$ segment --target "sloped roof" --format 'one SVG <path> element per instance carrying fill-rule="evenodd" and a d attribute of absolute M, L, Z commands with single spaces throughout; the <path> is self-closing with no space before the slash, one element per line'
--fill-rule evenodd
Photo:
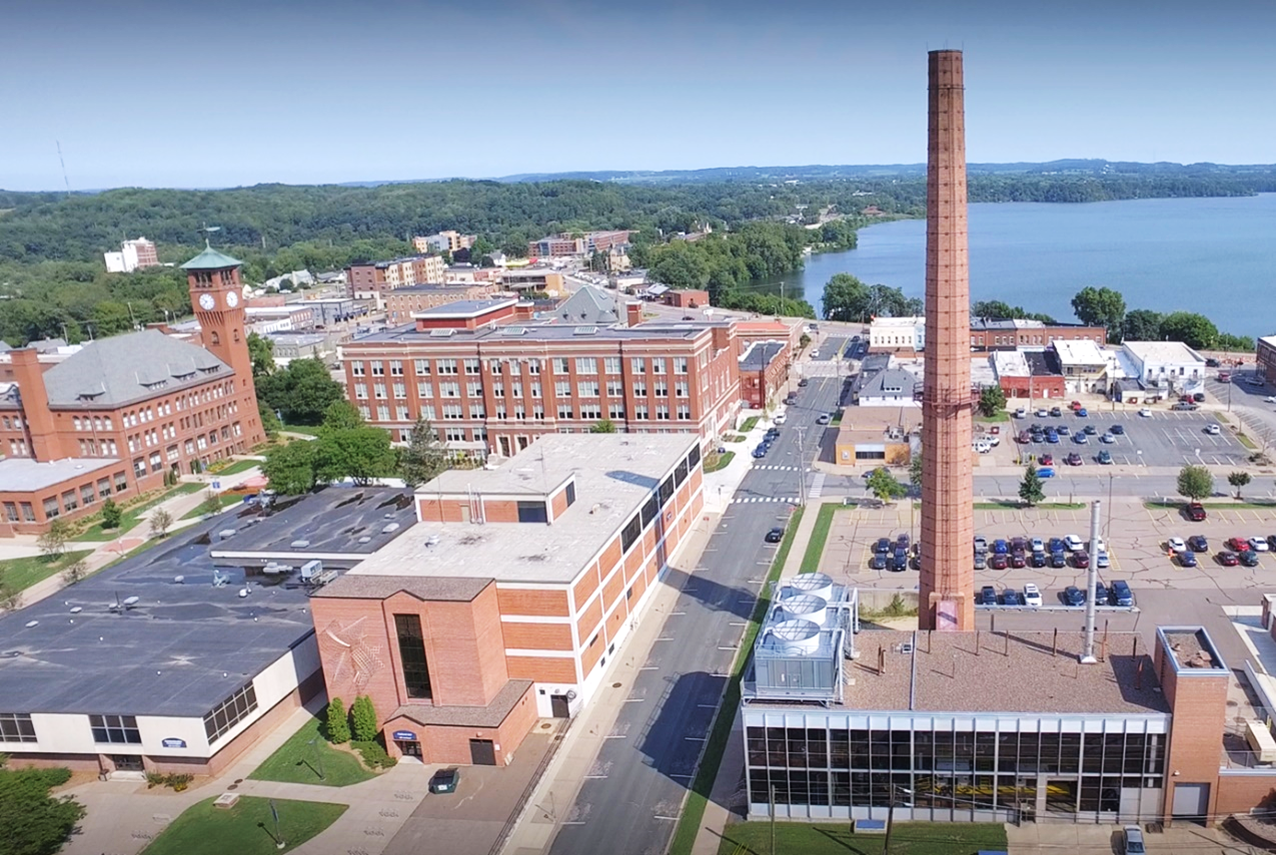
<path fill-rule="evenodd" d="M 116 405 L 153 396 L 159 392 L 203 382 L 215 375 L 231 377 L 230 368 L 210 352 L 203 348 L 166 335 L 156 330 L 146 330 L 98 340 L 85 345 L 80 351 L 45 372 L 44 380 L 50 405 L 74 405 L 88 402 L 102 406 Z"/>
<path fill-rule="evenodd" d="M 860 392 L 860 397 L 892 397 L 896 396 L 911 397 L 918 379 L 905 369 L 887 368 L 874 375 L 864 386 Z M 899 391 L 886 391 L 887 387 L 893 390 L 898 389 Z"/>
<path fill-rule="evenodd" d="M 619 320 L 612 297 L 604 291 L 590 286 L 584 286 L 555 309 L 554 314 L 555 320 L 576 324 L 605 325 L 615 323 Z"/>
<path fill-rule="evenodd" d="M 185 270 L 217 270 L 241 266 L 242 262 L 209 247 L 179 267 Z"/>

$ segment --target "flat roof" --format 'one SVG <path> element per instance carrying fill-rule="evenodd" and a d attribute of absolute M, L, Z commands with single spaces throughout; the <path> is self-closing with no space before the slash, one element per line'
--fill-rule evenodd
<path fill-rule="evenodd" d="M 481 341 L 488 345 L 505 340 L 514 341 L 577 341 L 600 340 L 639 341 L 656 339 L 693 341 L 715 326 L 727 326 L 729 321 L 648 322 L 632 327 L 615 325 L 575 324 L 526 321 L 502 323 L 491 329 L 485 325 L 478 329 L 452 329 L 451 335 L 445 337 L 432 335 L 436 330 L 417 330 L 414 325 L 407 325 L 361 337 L 356 342 L 360 345 L 383 343 L 394 344 L 433 342 L 454 345 L 460 341 Z M 414 313 L 415 318 L 423 313 Z"/>
<path fill-rule="evenodd" d="M 867 711 L 883 711 L 1067 714 L 1168 714 L 1170 710 L 1160 690 L 1149 648 L 1139 633 L 1108 633 L 1106 661 L 1084 666 L 1077 661 L 1084 641 L 1082 633 L 1059 632 L 1056 643 L 1054 632 L 926 632 L 867 630 L 856 635 L 855 644 L 862 655 L 846 667 L 843 708 Z M 1103 633 L 1099 633 L 1095 653 L 1101 655 Z M 878 671 L 880 649 L 885 670 Z M 1136 642 L 1138 655 L 1130 655 Z"/>
<path fill-rule="evenodd" d="M 871 323 L 870 327 L 913 327 L 924 324 L 925 320 L 924 316 L 902 316 L 898 317 L 875 317 Z"/>
<path fill-rule="evenodd" d="M 235 530 L 235 534 L 215 544 L 209 554 L 220 564 L 230 561 L 264 562 L 270 560 L 304 561 L 314 558 L 338 562 L 359 560 L 391 542 L 417 521 L 411 490 L 403 488 L 331 486 L 304 497 L 278 497 L 271 515 L 260 515 L 251 507 L 237 514 L 221 516 L 217 532 Z M 307 541 L 309 545 L 293 547 L 299 541 Z M 305 513 L 291 512 L 299 505 Z M 387 533 L 384 529 L 393 524 L 395 528 Z"/>
<path fill-rule="evenodd" d="M 413 313 L 413 317 L 420 318 L 466 318 L 475 317 L 499 308 L 512 307 L 519 302 L 518 298 L 497 298 L 489 299 L 460 300 L 432 307 Z"/>
<path fill-rule="evenodd" d="M 1204 357 L 1182 342 L 1172 341 L 1150 341 L 1146 342 L 1128 341 L 1121 345 L 1130 353 L 1143 362 L 1174 364 L 1191 364 L 1198 363 L 1204 368 Z"/>
<path fill-rule="evenodd" d="M 46 488 L 70 479 L 88 475 L 102 470 L 119 466 L 122 461 L 112 458 L 68 458 L 54 461 L 38 462 L 29 458 L 15 458 L 0 459 L 0 491 L 11 492 L 30 492 Z"/>
<path fill-rule="evenodd" d="M 1107 358 L 1096 342 L 1089 340 L 1055 340 L 1052 344 L 1062 364 L 1085 365 L 1103 365 L 1107 364 Z"/>
<path fill-rule="evenodd" d="M 551 524 L 521 523 L 460 523 L 418 522 L 409 533 L 381 549 L 351 570 L 349 576 L 377 575 L 407 577 L 494 579 L 500 582 L 569 583 L 643 505 L 664 476 L 700 442 L 698 434 L 552 434 L 544 436 L 495 470 L 450 470 L 417 490 L 418 499 L 427 501 L 439 492 L 495 496 L 542 495 L 574 477 L 576 501 Z"/>
<path fill-rule="evenodd" d="M 761 370 L 769 366 L 778 354 L 787 346 L 785 342 L 771 341 L 755 341 L 739 359 L 739 370 Z"/>

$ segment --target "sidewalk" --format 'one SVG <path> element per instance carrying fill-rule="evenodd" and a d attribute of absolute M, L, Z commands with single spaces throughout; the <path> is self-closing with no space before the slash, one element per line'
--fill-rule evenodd
<path fill-rule="evenodd" d="M 785 405 L 779 405 L 769 419 L 763 411 L 746 410 L 741 413 L 741 421 L 753 416 L 758 416 L 757 423 L 741 442 L 725 442 L 720 445 L 733 454 L 732 460 L 721 470 L 705 473 L 704 478 L 705 513 L 722 513 L 729 507 L 735 492 L 755 462 L 752 456 L 753 449 L 762 441 L 767 429 L 774 425 L 772 419 L 786 411 Z M 740 431 L 731 431 L 739 436 Z"/>

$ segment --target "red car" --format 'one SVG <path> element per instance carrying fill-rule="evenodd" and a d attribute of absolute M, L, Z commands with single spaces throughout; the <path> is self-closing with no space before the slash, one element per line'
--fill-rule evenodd
<path fill-rule="evenodd" d="M 1010 562 L 1010 566 L 1016 569 L 1020 569 L 1026 567 L 1026 559 L 1024 551 L 1021 550 L 1011 553 Z"/>
<path fill-rule="evenodd" d="M 1008 557 L 1005 553 L 994 553 L 990 558 L 988 563 L 991 568 L 995 570 L 1006 570 L 1009 562 Z"/>
<path fill-rule="evenodd" d="M 1186 512 L 1191 521 L 1204 521 L 1207 516 L 1205 509 L 1200 503 L 1193 502 L 1187 505 Z"/>
<path fill-rule="evenodd" d="M 1077 551 L 1072 554 L 1074 565 L 1077 569 L 1086 569 L 1089 565 L 1089 555 L 1084 551 Z"/>
<path fill-rule="evenodd" d="M 1232 537 L 1227 540 L 1225 545 L 1234 552 L 1238 552 L 1250 549 L 1248 538 L 1242 537 Z"/>
<path fill-rule="evenodd" d="M 1053 466 L 1054 464 L 1052 455 L 1047 453 L 1040 456 L 1039 461 L 1039 465 L 1044 466 Z"/>
<path fill-rule="evenodd" d="M 1082 403 L 1075 400 L 1071 402 L 1070 407 L 1073 411 L 1075 411 L 1082 408 Z"/>
<path fill-rule="evenodd" d="M 1232 552 L 1223 551 L 1218 554 L 1217 559 L 1221 565 L 1230 567 L 1238 565 L 1239 561 L 1237 555 Z"/>

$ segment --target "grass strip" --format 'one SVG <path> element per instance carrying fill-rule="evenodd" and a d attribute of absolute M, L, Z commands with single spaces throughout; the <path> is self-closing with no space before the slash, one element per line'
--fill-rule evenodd
<path fill-rule="evenodd" d="M 831 528 L 834 515 L 837 509 L 845 506 L 825 503 L 821 505 L 814 523 L 810 539 L 802 559 L 799 570 L 800 573 L 812 573 L 817 571 Z"/>
<path fill-rule="evenodd" d="M 319 426 L 314 426 L 284 425 L 281 431 L 315 437 L 318 437 Z"/>
<path fill-rule="evenodd" d="M 704 472 L 709 473 L 719 471 L 727 467 L 735 456 L 735 452 L 729 450 L 717 455 L 717 461 L 712 465 L 705 465 Z"/>
<path fill-rule="evenodd" d="M 805 508 L 797 508 L 792 515 L 784 537 L 776 553 L 746 628 L 728 684 L 715 716 L 713 725 L 669 849 L 669 855 L 690 855 L 692 850 L 725 749 L 731 734 L 731 728 L 740 700 L 740 685 L 742 673 L 752 652 L 752 646 L 770 603 L 769 583 L 778 579 L 788 557 Z"/>
<path fill-rule="evenodd" d="M 41 581 L 65 569 L 76 562 L 92 554 L 93 549 L 67 552 L 56 558 L 40 555 L 0 561 L 0 581 L 12 591 L 22 591 Z"/>
<path fill-rule="evenodd" d="M 1231 501 L 1229 502 L 1201 502 L 1202 508 L 1223 510 L 1230 509 L 1276 509 L 1276 501 Z M 1145 508 L 1152 509 L 1166 509 L 1179 510 L 1185 507 L 1189 500 L 1184 499 L 1180 501 L 1148 500 L 1143 503 Z"/>
<path fill-rule="evenodd" d="M 989 501 L 972 503 L 975 510 L 1026 510 L 1031 508 L 1021 501 L 1007 500 L 1003 501 Z M 1087 504 L 1080 502 L 1041 502 L 1031 506 L 1032 509 L 1063 509 L 1072 510 L 1085 508 Z"/>
<path fill-rule="evenodd" d="M 229 506 L 240 503 L 244 500 L 244 495 L 223 493 L 217 495 L 217 499 L 220 505 L 220 509 L 224 509 Z M 180 520 L 199 519 L 207 513 L 207 510 L 201 502 L 201 505 L 183 515 Z"/>
<path fill-rule="evenodd" d="M 982 851 L 1006 851 L 1007 835 L 1003 825 L 990 823 L 895 822 L 892 831 L 891 850 L 894 855 L 970 855 Z M 785 820 L 774 824 L 776 852 L 808 855 L 878 855 L 884 852 L 885 835 L 854 834 L 847 823 L 800 823 Z M 719 845 L 719 855 L 771 855 L 771 822 L 763 820 L 729 825 Z"/>
<path fill-rule="evenodd" d="M 142 503 L 124 510 L 119 527 L 103 530 L 100 520 L 82 533 L 71 538 L 76 541 L 105 541 L 114 539 L 139 524 L 143 515 L 159 504 L 174 497 L 195 493 L 205 488 L 204 484 L 193 482 L 185 482 Z"/>
<path fill-rule="evenodd" d="M 210 474 L 224 476 L 238 474 L 249 470 L 260 465 L 261 461 L 253 459 L 243 459 L 235 462 L 226 468 L 218 470 Z"/>
<path fill-rule="evenodd" d="M 324 831 L 347 810 L 348 805 L 328 803 L 242 796 L 233 808 L 213 808 L 214 798 L 206 799 L 191 806 L 166 827 L 144 850 L 145 855 L 223 855 L 230 852 L 239 855 L 270 855 L 295 849 Z M 284 845 L 278 846 L 275 836 L 276 823 L 272 814 L 272 801 L 279 818 L 278 831 Z"/>
<path fill-rule="evenodd" d="M 746 434 L 752 430 L 757 424 L 760 418 L 759 416 L 751 416 L 743 422 L 739 429 L 742 433 Z"/>

